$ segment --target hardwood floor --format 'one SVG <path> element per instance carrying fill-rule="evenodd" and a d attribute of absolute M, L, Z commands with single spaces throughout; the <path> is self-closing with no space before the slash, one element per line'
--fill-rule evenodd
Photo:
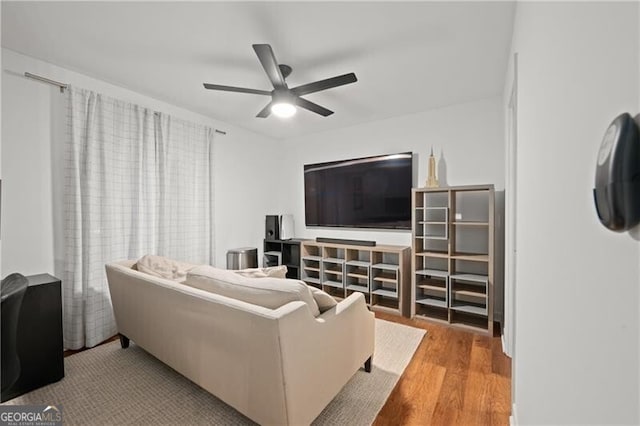
<path fill-rule="evenodd" d="M 511 407 L 511 360 L 503 353 L 499 336 L 489 337 L 416 319 L 408 319 L 392 315 L 376 312 L 377 318 L 425 329 L 427 333 L 409 364 L 374 423 L 375 426 L 392 425 L 508 425 Z"/>

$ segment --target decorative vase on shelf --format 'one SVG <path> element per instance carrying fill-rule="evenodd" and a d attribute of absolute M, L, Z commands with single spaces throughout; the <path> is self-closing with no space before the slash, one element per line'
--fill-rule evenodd
<path fill-rule="evenodd" d="M 436 174 L 436 160 L 433 154 L 433 149 L 432 147 L 428 162 L 428 175 L 426 183 L 426 188 L 435 188 L 439 187 L 439 183 Z"/>

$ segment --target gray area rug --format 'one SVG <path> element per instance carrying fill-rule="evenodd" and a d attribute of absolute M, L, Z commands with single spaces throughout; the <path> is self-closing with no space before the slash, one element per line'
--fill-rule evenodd
<path fill-rule="evenodd" d="M 65 358 L 65 378 L 58 382 L 9 401 L 4 404 L 33 404 L 62 405 L 64 424 L 95 425 L 119 425 L 164 424 L 253 425 L 252 421 L 159 361 L 131 342 L 130 349 L 122 350 L 118 341 L 107 344 Z M 412 357 L 425 334 L 424 330 L 376 319 L 376 344 L 373 362 L 374 366 L 372 374 L 359 370 L 335 398 L 314 421 L 313 425 L 370 425 L 375 419 Z"/>

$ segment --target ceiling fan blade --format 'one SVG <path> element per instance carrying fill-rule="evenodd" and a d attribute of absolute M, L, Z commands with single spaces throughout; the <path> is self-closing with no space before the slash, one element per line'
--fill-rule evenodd
<path fill-rule="evenodd" d="M 271 92 L 269 91 L 254 89 L 237 87 L 220 85 L 206 83 L 202 83 L 206 89 L 215 90 L 235 92 L 254 94 L 263 95 L 271 95 Z"/>
<path fill-rule="evenodd" d="M 300 96 L 348 84 L 356 82 L 357 80 L 355 73 L 349 73 L 339 76 L 330 78 L 299 86 L 292 89 L 291 90 L 294 94 Z"/>
<path fill-rule="evenodd" d="M 297 105 L 308 110 L 316 113 L 321 115 L 325 117 L 333 114 L 333 111 L 327 109 L 319 105 L 302 98 L 298 97 L 295 100 Z"/>
<path fill-rule="evenodd" d="M 272 49 L 269 44 L 253 44 L 253 48 L 257 55 L 274 88 L 277 89 L 287 89 L 287 85 L 279 67 Z"/>
<path fill-rule="evenodd" d="M 256 116 L 256 117 L 261 118 L 265 118 L 269 116 L 271 112 L 271 107 L 273 102 L 269 102 Z"/>

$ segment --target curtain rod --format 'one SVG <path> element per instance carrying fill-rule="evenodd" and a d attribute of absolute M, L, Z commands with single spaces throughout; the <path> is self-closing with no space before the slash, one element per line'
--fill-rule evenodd
<path fill-rule="evenodd" d="M 217 129 L 214 128 L 215 133 L 222 134 L 222 135 L 226 135 L 227 133 L 228 132 Z M 154 111 L 154 115 L 156 115 L 156 116 L 161 114 L 162 113 L 158 111 Z"/>
<path fill-rule="evenodd" d="M 40 76 L 27 72 L 25 72 L 24 75 L 25 77 L 29 78 L 43 82 L 59 87 L 61 93 L 64 93 L 64 90 L 68 88 L 68 85 L 57 81 L 53 80 Z"/>
<path fill-rule="evenodd" d="M 68 84 L 63 83 L 53 80 L 40 76 L 27 72 L 25 72 L 24 75 L 25 77 L 50 84 L 56 86 L 60 88 L 60 92 L 63 93 L 65 89 L 68 89 Z M 214 129 L 215 133 L 226 135 L 226 132 L 218 129 Z"/>

